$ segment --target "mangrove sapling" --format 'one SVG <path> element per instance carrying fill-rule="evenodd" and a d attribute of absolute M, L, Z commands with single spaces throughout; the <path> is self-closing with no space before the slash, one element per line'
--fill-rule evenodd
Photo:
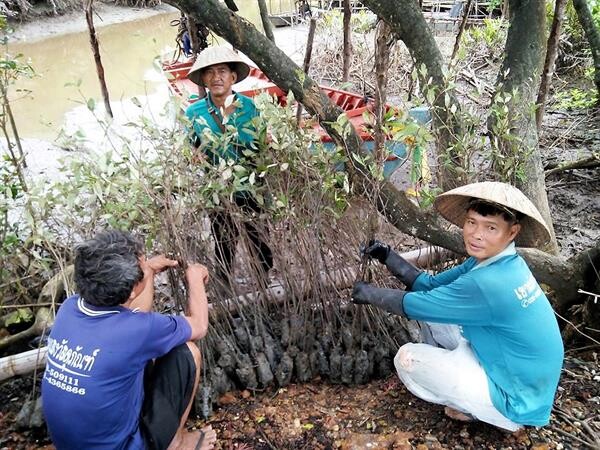
<path fill-rule="evenodd" d="M 274 380 L 274 376 L 269 362 L 265 354 L 261 352 L 256 354 L 256 362 L 257 366 L 256 368 L 258 380 L 261 387 L 266 387 L 270 386 L 272 381 Z"/>
<path fill-rule="evenodd" d="M 196 402 L 200 401 L 200 410 L 203 417 L 207 418 L 211 416 L 213 412 L 213 404 L 217 403 L 216 391 L 212 387 L 210 383 L 206 382 L 200 387 L 199 392 L 195 398 Z"/>
<path fill-rule="evenodd" d="M 296 378 L 299 382 L 306 382 L 313 378 L 313 374 L 311 368 L 309 356 L 306 352 L 302 351 L 298 351 L 294 358 L 294 374 Z"/>
<path fill-rule="evenodd" d="M 245 353 L 241 353 L 243 354 L 239 355 L 238 362 L 235 372 L 238 378 L 238 384 L 240 387 L 249 389 L 253 390 L 258 388 L 258 384 L 257 377 L 256 373 L 254 369 L 254 365 L 249 355 Z"/>
<path fill-rule="evenodd" d="M 222 368 L 217 366 L 213 366 L 210 372 L 210 383 L 213 389 L 219 396 L 225 393 L 234 389 L 234 385 L 230 378 L 229 378 L 227 374 Z"/>
<path fill-rule="evenodd" d="M 287 386 L 291 382 L 293 371 L 293 360 L 289 353 L 285 351 L 277 367 L 275 374 L 276 379 L 280 387 Z"/>
<path fill-rule="evenodd" d="M 370 364 L 368 352 L 364 350 L 357 350 L 356 353 L 354 371 L 354 377 L 351 384 L 363 384 L 369 381 L 371 373 L 370 373 Z"/>
<path fill-rule="evenodd" d="M 354 378 L 353 374 L 355 354 L 354 356 L 354 350 L 348 350 L 342 355 L 341 360 L 341 382 L 348 385 L 352 384 Z"/>
<path fill-rule="evenodd" d="M 351 329 L 349 328 L 344 328 L 341 330 L 341 334 L 343 345 L 345 350 L 348 351 L 352 350 L 354 347 L 354 337 Z"/>
<path fill-rule="evenodd" d="M 389 351 L 386 347 L 382 345 L 375 346 L 375 375 L 379 378 L 383 378 L 387 376 L 393 372 L 393 365 L 392 360 L 393 358 Z"/>
<path fill-rule="evenodd" d="M 283 351 L 281 344 L 278 340 L 276 340 L 270 332 L 264 329 L 263 336 L 263 346 L 265 354 L 272 370 L 275 370 L 277 364 L 281 358 Z"/>
<path fill-rule="evenodd" d="M 400 321 L 385 322 L 376 312 L 364 313 L 343 299 L 348 295 L 341 290 L 355 278 L 356 249 L 364 234 L 360 220 L 343 215 L 350 199 L 344 176 L 331 170 L 340 160 L 313 146 L 305 131 L 286 130 L 277 119 L 278 112 L 267 109 L 263 126 L 273 125 L 274 133 L 286 147 L 268 147 L 258 161 L 255 176 L 264 180 L 260 187 L 250 186 L 252 194 L 279 199 L 281 203 L 265 202 L 265 219 L 272 233 L 267 237 L 276 257 L 276 267 L 282 295 L 272 296 L 252 268 L 255 263 L 246 235 L 239 240 L 233 274 L 251 280 L 244 286 L 256 286 L 257 292 L 225 299 L 209 285 L 211 324 L 208 334 L 202 342 L 204 389 L 199 391 L 197 400 L 204 414 L 208 414 L 220 395 L 234 387 L 241 389 L 263 389 L 273 385 L 284 386 L 294 380 L 307 381 L 319 375 L 334 382 L 364 382 L 366 374 L 377 373 L 368 345 L 358 338 L 369 335 L 369 342 L 387 342 Z M 165 132 L 155 144 L 153 156 L 110 158 L 100 157 L 75 167 L 76 176 L 65 169 L 65 178 L 72 180 L 84 199 L 75 198 L 71 212 L 85 219 L 79 222 L 71 221 L 74 216 L 65 217 L 62 223 L 74 225 L 73 232 L 87 234 L 90 229 L 111 225 L 142 231 L 154 242 L 155 247 L 183 258 L 203 261 L 213 270 L 216 264 L 211 260 L 213 243 L 202 219 L 215 208 L 229 208 L 236 226 L 253 219 L 229 201 L 230 196 L 244 183 L 250 183 L 250 173 L 227 163 L 214 169 L 202 167 L 203 175 L 198 177 L 199 168 L 189 164 L 179 136 Z M 173 296 L 183 288 L 178 275 L 169 281 Z M 100 190 L 95 180 L 111 179 L 111 184 Z M 157 309 L 172 308 L 173 301 L 158 302 Z M 141 175 L 133 183 L 132 173 Z M 241 286 L 233 285 L 233 292 L 241 290 Z M 382 323 L 390 331 L 377 329 Z"/>
<path fill-rule="evenodd" d="M 341 382 L 342 355 L 342 350 L 339 345 L 335 345 L 332 350 L 329 356 L 329 381 L 335 384 Z"/>
<path fill-rule="evenodd" d="M 236 318 L 234 324 L 234 329 L 236 340 L 242 352 L 247 353 L 251 352 L 250 337 L 247 330 L 246 325 L 246 321 L 243 317 Z"/>
<path fill-rule="evenodd" d="M 330 369 L 329 361 L 325 352 L 319 342 L 317 345 L 318 369 L 318 372 L 320 376 L 329 378 L 331 374 Z"/>

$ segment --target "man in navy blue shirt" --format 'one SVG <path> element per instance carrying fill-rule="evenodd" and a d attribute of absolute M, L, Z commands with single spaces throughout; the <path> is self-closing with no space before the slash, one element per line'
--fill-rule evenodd
<path fill-rule="evenodd" d="M 196 432 L 186 432 L 185 425 L 199 381 L 201 354 L 194 341 L 205 337 L 208 327 L 208 308 L 205 287 L 209 277 L 205 266 L 191 263 L 186 271 L 189 297 L 187 315 L 171 316 L 151 312 L 154 293 L 154 274 L 179 264 L 161 255 L 146 259 L 141 243 L 124 231 L 106 231 L 76 247 L 75 277 L 78 293 L 62 303 L 49 337 L 47 364 L 42 383 L 43 410 L 51 437 L 56 449 L 141 449 L 192 448 L 207 450 L 213 448 L 216 438 L 215 431 L 208 427 Z"/>
<path fill-rule="evenodd" d="M 545 243 L 551 235 L 536 207 L 517 189 L 507 184 L 495 182 L 483 182 L 460 187 L 439 196 L 435 203 L 437 210 L 449 221 L 462 227 L 465 248 L 470 258 L 460 265 L 436 275 L 430 275 L 414 267 L 380 241 L 371 242 L 365 253 L 381 262 L 406 286 L 406 290 L 379 288 L 360 282 L 355 285 L 352 295 L 354 303 L 373 305 L 394 313 L 422 322 L 423 343 L 409 343 L 401 347 L 394 361 L 400 379 L 411 392 L 426 401 L 446 405 L 446 414 L 460 420 L 477 419 L 513 432 L 524 425 L 542 426 L 548 423 L 563 361 L 563 344 L 552 307 L 524 260 L 515 252 L 515 240 L 520 246 L 531 247 Z"/>

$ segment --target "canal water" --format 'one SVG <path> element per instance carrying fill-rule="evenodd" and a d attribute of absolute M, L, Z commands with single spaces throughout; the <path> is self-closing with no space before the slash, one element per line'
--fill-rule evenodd
<path fill-rule="evenodd" d="M 94 61 L 86 27 L 80 32 L 59 35 L 28 43 L 9 43 L 9 52 L 14 55 L 20 53 L 29 60 L 37 75 L 32 79 L 20 79 L 11 90 L 13 112 L 21 138 L 54 140 L 63 126 L 66 113 L 75 111 L 91 98 L 99 105 L 103 105 Z M 177 28 L 170 23 L 179 17 L 179 11 L 169 8 L 166 12 L 135 20 L 134 10 L 131 15 L 133 20 L 102 26 L 102 22 L 96 17 L 95 22 L 105 76 L 113 109 L 118 108 L 120 102 L 132 97 L 145 96 L 167 96 L 164 79 L 156 62 L 158 58 L 169 59 L 174 53 Z M 258 8 L 256 0 L 236 0 L 240 15 L 253 23 L 262 31 Z M 273 13 L 290 10 L 293 0 L 266 0 Z M 80 20 L 85 24 L 83 11 Z M 24 91 L 31 92 L 23 96 Z"/>

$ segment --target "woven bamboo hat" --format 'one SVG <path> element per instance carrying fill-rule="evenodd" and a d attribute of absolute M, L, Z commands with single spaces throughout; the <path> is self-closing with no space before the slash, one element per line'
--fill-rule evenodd
<path fill-rule="evenodd" d="M 434 206 L 443 217 L 459 227 L 463 227 L 469 202 L 474 198 L 483 200 L 492 204 L 499 205 L 500 209 L 507 208 L 520 212 L 525 216 L 520 221 L 521 229 L 515 241 L 518 246 L 525 247 L 535 247 L 545 244 L 550 238 L 551 234 L 547 225 L 535 205 L 518 189 L 506 183 L 489 181 L 470 184 L 453 189 L 440 195 L 435 199 Z"/>
<path fill-rule="evenodd" d="M 192 67 L 186 77 L 199 86 L 204 86 L 202 82 L 202 70 L 210 66 L 217 64 L 230 64 L 234 66 L 234 70 L 237 75 L 236 83 L 247 77 L 250 69 L 247 63 L 242 60 L 239 55 L 230 48 L 225 46 L 212 46 L 205 49 L 199 54 Z"/>

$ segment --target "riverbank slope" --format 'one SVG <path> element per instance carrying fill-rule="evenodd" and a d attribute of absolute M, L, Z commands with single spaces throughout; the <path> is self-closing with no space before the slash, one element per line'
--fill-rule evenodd
<path fill-rule="evenodd" d="M 86 31 L 87 25 L 83 10 L 76 10 L 59 16 L 42 17 L 26 22 L 8 22 L 13 31 L 9 34 L 9 42 L 34 42 L 58 35 Z M 160 14 L 176 12 L 176 8 L 166 4 L 161 4 L 151 8 L 140 8 L 121 6 L 112 3 L 94 2 L 94 23 L 96 28 L 117 23 L 141 19 Z"/>

